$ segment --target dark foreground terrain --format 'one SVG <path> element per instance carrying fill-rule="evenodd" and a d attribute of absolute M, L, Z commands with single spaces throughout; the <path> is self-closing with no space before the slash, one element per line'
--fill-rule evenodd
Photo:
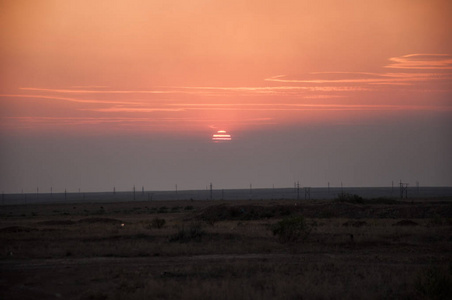
<path fill-rule="evenodd" d="M 402 202 L 389 199 L 365 200 L 349 196 L 327 201 L 255 200 L 233 201 L 159 201 L 112 203 L 52 204 L 2 206 L 0 212 L 0 299 L 245 299 L 452 299 L 452 199 L 431 199 Z"/>

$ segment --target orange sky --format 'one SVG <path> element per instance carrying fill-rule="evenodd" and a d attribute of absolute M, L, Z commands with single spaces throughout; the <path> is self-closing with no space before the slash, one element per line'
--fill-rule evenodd
<path fill-rule="evenodd" d="M 40 169 L 36 167 L 36 175 L 12 175 L 17 162 L 28 161 L 20 155 L 16 144 L 8 142 L 10 138 L 64 137 L 85 138 L 127 136 L 192 139 L 198 141 L 211 141 L 212 135 L 223 129 L 232 136 L 231 144 L 263 136 L 268 143 L 258 144 L 268 149 L 268 155 L 256 156 L 256 164 L 246 167 L 254 172 L 264 165 L 283 166 L 276 157 L 300 157 L 294 152 L 307 147 L 304 135 L 311 129 L 327 130 L 323 138 L 333 137 L 340 128 L 346 128 L 340 133 L 353 139 L 373 135 L 355 130 L 371 127 L 383 142 L 370 141 L 375 149 L 372 160 L 387 149 L 398 149 L 398 154 L 388 153 L 374 162 L 377 169 L 390 158 L 402 156 L 421 145 L 422 151 L 400 164 L 396 161 L 376 179 L 368 170 L 369 181 L 381 182 L 389 173 L 404 170 L 411 174 L 430 168 L 426 178 L 435 184 L 452 184 L 451 161 L 452 144 L 447 137 L 452 129 L 452 0 L 311 1 L 293 0 L 264 1 L 260 0 L 140 0 L 112 1 L 0 0 L 0 136 L 7 147 L 0 149 L 0 156 L 4 171 L 0 171 L 0 180 L 20 187 L 24 181 L 37 186 Z M 324 184 L 329 173 L 341 176 L 341 171 L 350 167 L 350 160 L 367 154 L 359 149 L 343 147 L 342 166 L 325 165 L 313 182 Z M 329 144 L 312 135 L 308 145 L 312 145 L 311 166 L 328 156 L 337 157 L 335 145 L 328 145 L 332 152 L 324 153 L 317 150 Z M 295 170 L 283 182 L 311 176 L 298 171 L 306 166 L 302 164 L 296 168 L 292 161 L 286 163 Z M 403 139 L 404 132 L 414 128 L 425 135 Z M 67 157 L 88 165 L 97 163 L 83 159 L 93 154 L 78 157 L 68 153 Z M 427 161 L 414 172 L 411 165 L 427 156 L 436 160 Z M 359 172 L 348 174 L 360 184 L 365 176 Z M 54 177 L 63 178 L 64 170 L 54 169 Z M 254 175 L 242 172 L 245 181 L 253 181 Z M 102 189 L 111 184 L 106 182 L 91 189 Z M 199 177 L 218 172 L 206 169 Z M 284 137 L 277 146 L 271 141 Z M 209 164 L 199 157 L 198 165 Z M 31 148 L 45 145 L 37 142 Z M 181 148 L 180 159 L 186 154 Z M 148 176 L 144 169 L 140 177 Z M 134 153 L 131 148 L 123 153 Z M 278 150 L 281 144 L 288 148 Z"/>
<path fill-rule="evenodd" d="M 354 120 L 359 116 L 379 117 L 390 111 L 451 111 L 452 47 L 450 36 L 452 4 L 447 1 L 208 1 L 1 1 L 1 81 L 0 86 L 1 132 L 46 132 L 54 130 L 79 134 L 95 131 L 100 134 L 126 131 L 175 133 L 181 128 L 195 132 L 213 131 L 217 129 L 242 130 L 328 121 Z"/>

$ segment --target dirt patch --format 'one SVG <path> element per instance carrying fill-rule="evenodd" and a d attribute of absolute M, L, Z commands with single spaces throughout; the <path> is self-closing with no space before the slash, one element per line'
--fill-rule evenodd
<path fill-rule="evenodd" d="M 77 222 L 81 223 L 94 224 L 94 223 L 111 224 L 122 224 L 122 221 L 117 219 L 111 218 L 106 218 L 94 217 L 92 218 L 87 218 L 81 219 Z"/>
<path fill-rule="evenodd" d="M 301 207 L 297 205 L 281 205 L 267 206 L 245 205 L 236 205 L 232 206 L 226 205 L 217 205 L 215 206 L 207 207 L 199 214 L 198 218 L 209 223 L 228 220 L 256 220 L 287 216 L 292 214 L 301 212 Z"/>
<path fill-rule="evenodd" d="M 419 224 L 411 220 L 402 220 L 398 222 L 393 224 L 393 226 L 418 226 Z"/>
<path fill-rule="evenodd" d="M 5 233 L 13 233 L 26 232 L 39 231 L 38 229 L 29 227 L 17 226 L 9 226 L 11 227 L 7 227 L 0 229 L 0 232 Z"/>
<path fill-rule="evenodd" d="M 344 223 L 343 222 L 342 226 L 351 227 L 349 226 L 354 227 L 359 227 L 366 226 L 367 224 L 367 222 L 363 221 L 348 221 Z"/>
<path fill-rule="evenodd" d="M 37 224 L 41 225 L 52 226 L 60 226 L 71 225 L 76 224 L 76 222 L 71 220 L 50 220 L 46 221 L 38 222 Z"/>
<path fill-rule="evenodd" d="M 432 205 L 428 203 L 413 204 L 403 203 L 389 205 L 373 204 L 360 204 L 343 202 L 315 203 L 306 204 L 301 202 L 295 202 L 292 204 L 282 204 L 266 206 L 264 205 L 234 205 L 226 204 L 216 205 L 204 208 L 198 215 L 197 218 L 208 223 L 213 223 L 218 221 L 237 220 L 256 220 L 274 218 L 281 218 L 289 215 L 300 214 L 307 218 L 349 218 L 353 219 L 376 218 L 393 218 L 397 219 L 408 218 L 431 218 L 435 216 L 444 217 L 452 217 L 452 205 L 448 204 L 444 204 Z"/>
<path fill-rule="evenodd" d="M 117 241 L 138 240 L 142 240 L 151 241 L 155 240 L 154 236 L 149 235 L 145 234 L 135 234 L 133 235 L 118 235 L 102 237 L 96 237 L 86 238 L 82 240 L 85 242 L 92 242 L 111 241 Z"/>

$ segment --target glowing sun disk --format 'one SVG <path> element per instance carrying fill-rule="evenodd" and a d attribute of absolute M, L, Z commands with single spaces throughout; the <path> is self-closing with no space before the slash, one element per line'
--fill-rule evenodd
<path fill-rule="evenodd" d="M 231 135 L 226 133 L 227 132 L 223 130 L 219 130 L 217 133 L 213 134 L 212 139 L 214 141 L 230 141 L 231 139 Z"/>

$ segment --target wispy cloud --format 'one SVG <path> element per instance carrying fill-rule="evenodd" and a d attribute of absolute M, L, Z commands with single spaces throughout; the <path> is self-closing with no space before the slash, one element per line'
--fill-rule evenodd
<path fill-rule="evenodd" d="M 422 70 L 425 69 L 432 70 L 430 69 L 439 70 L 452 70 L 452 55 L 448 54 L 411 54 L 402 56 L 390 58 L 391 63 L 384 68 L 403 69 L 418 69 Z"/>
<path fill-rule="evenodd" d="M 52 89 L 48 88 L 26 87 L 22 87 L 21 90 L 41 92 L 61 93 L 66 94 L 166 94 L 189 93 L 194 93 L 194 91 L 189 92 L 187 91 L 183 91 L 175 89 L 161 90 L 109 90 L 87 89 Z"/>
<path fill-rule="evenodd" d="M 80 109 L 82 110 L 86 110 L 100 112 L 121 112 L 136 113 L 140 113 L 161 112 L 180 112 L 185 110 L 181 108 L 157 108 L 135 107 L 110 107 L 108 108 L 92 108 Z"/>
<path fill-rule="evenodd" d="M 70 97 L 65 97 L 49 95 L 24 94 L 0 94 L 0 97 L 5 98 L 20 98 L 25 99 L 23 98 L 42 99 L 56 100 L 65 101 L 78 103 L 89 104 L 119 104 L 130 105 L 141 104 L 141 102 L 127 101 L 102 100 L 92 99 L 82 99 Z"/>
<path fill-rule="evenodd" d="M 452 55 L 448 54 L 409 54 L 402 56 L 389 58 L 390 64 L 382 67 L 393 69 L 393 72 L 335 72 L 312 72 L 300 76 L 278 75 L 266 78 L 265 81 L 278 83 L 295 84 L 300 87 L 307 86 L 317 88 L 325 85 L 332 86 L 338 91 L 341 89 L 352 91 L 371 89 L 371 86 L 407 86 L 422 83 L 444 82 L 452 80 L 452 73 L 446 71 L 452 69 Z"/>
<path fill-rule="evenodd" d="M 369 88 L 360 87 L 342 86 L 270 86 L 230 87 L 208 86 L 167 86 L 164 90 L 160 89 L 152 90 L 108 90 L 86 89 L 81 90 L 73 89 L 54 89 L 44 88 L 26 87 L 20 88 L 21 90 L 38 92 L 64 94 L 96 94 L 100 95 L 119 94 L 193 94 L 209 96 L 222 96 L 220 92 L 229 93 L 252 94 L 256 95 L 261 94 L 277 94 L 281 95 L 286 94 L 296 94 L 302 92 L 322 91 L 329 92 L 339 92 L 360 91 L 369 90 Z M 277 80 L 275 75 L 275 80 L 267 79 L 265 81 L 271 81 L 292 82 L 287 80 Z M 76 98 L 64 98 L 60 97 L 59 99 L 69 99 L 73 100 Z"/>
<path fill-rule="evenodd" d="M 310 73 L 304 76 L 306 78 L 295 78 L 284 75 L 278 75 L 265 79 L 266 81 L 288 83 L 315 84 L 347 84 L 351 86 L 345 86 L 327 87 L 327 90 L 336 91 L 367 91 L 370 89 L 359 85 L 367 84 L 370 85 L 376 84 L 383 85 L 408 85 L 417 82 L 430 81 L 444 79 L 452 79 L 452 74 L 424 73 L 374 73 L 352 72 L 317 72 L 315 73 Z M 321 87 L 314 87 L 313 90 L 317 88 L 321 91 Z"/>
<path fill-rule="evenodd" d="M 92 89 L 104 89 L 109 88 L 109 86 L 93 85 L 79 85 L 77 86 L 71 86 L 71 88 L 82 89 L 87 89 L 85 88 Z"/>
<path fill-rule="evenodd" d="M 247 126 L 253 126 L 277 124 L 278 122 L 269 117 L 261 118 L 250 117 L 245 119 L 227 118 L 205 118 L 201 119 L 196 117 L 163 117 L 157 118 L 135 117 L 49 117 L 31 116 L 27 117 L 16 116 L 14 117 L 0 117 L 2 127 L 14 129 L 35 129 L 40 127 L 49 128 L 53 128 L 59 130 L 66 128 L 89 127 L 95 125 L 94 130 L 103 128 L 97 126 L 107 126 L 106 128 L 114 127 L 116 129 L 124 128 L 129 129 L 143 128 L 149 130 L 156 130 L 168 127 L 174 127 L 177 123 L 179 127 L 184 124 L 204 127 L 207 124 L 218 124 L 219 121 L 232 125 Z"/>
<path fill-rule="evenodd" d="M 382 110 L 429 110 L 433 111 L 440 110 L 452 110 L 452 107 L 441 107 L 433 105 L 399 105 L 377 104 L 311 104 L 289 103 L 262 104 L 258 103 L 251 104 L 251 103 L 232 104 L 228 103 L 218 103 L 214 104 L 210 103 L 176 103 L 171 105 L 184 107 L 188 110 L 209 110 L 252 111 L 295 111 L 318 110 L 340 111 L 357 110 L 365 110 L 369 111 Z"/>
<path fill-rule="evenodd" d="M 140 90 L 120 90 L 102 86 L 74 86 L 67 88 L 24 87 L 16 94 L 0 94 L 0 104 L 5 104 L 0 121 L 9 128 L 43 128 L 81 126 L 87 126 L 109 128 L 143 128 L 143 130 L 160 130 L 156 128 L 178 128 L 182 126 L 194 126 L 198 128 L 212 124 L 235 124 L 239 126 L 285 123 L 290 119 L 294 122 L 308 116 L 310 111 L 314 115 L 325 113 L 334 116 L 334 112 L 361 111 L 365 112 L 392 111 L 452 111 L 452 104 L 445 99 L 450 99 L 452 76 L 452 55 L 440 54 L 411 54 L 389 59 L 389 64 L 380 68 L 381 72 L 313 72 L 301 75 L 277 75 L 264 79 L 261 86 L 159 86 L 154 89 Z M 64 102 L 71 102 L 78 105 L 64 105 Z M 35 110 L 29 108 L 40 107 Z"/>
<path fill-rule="evenodd" d="M 13 120 L 20 121 L 20 123 L 34 124 L 61 125 L 92 125 L 99 124 L 112 123 L 135 122 L 149 121 L 148 118 L 117 118 L 87 117 L 39 117 L 41 116 L 23 117 L 18 116 L 16 117 L 6 117 L 3 119 L 9 120 Z"/>
<path fill-rule="evenodd" d="M 368 88 L 360 87 L 352 87 L 330 86 L 278 86 L 244 87 L 214 87 L 196 86 L 194 87 L 173 87 L 178 89 L 199 90 L 221 91 L 234 92 L 244 92 L 256 94 L 290 94 L 303 92 L 322 91 L 328 92 L 359 91 L 369 90 Z M 271 78 L 275 78 L 275 80 L 265 79 L 265 81 L 272 81 L 289 82 L 291 81 L 278 80 L 278 77 L 285 75 L 279 75 Z"/>

